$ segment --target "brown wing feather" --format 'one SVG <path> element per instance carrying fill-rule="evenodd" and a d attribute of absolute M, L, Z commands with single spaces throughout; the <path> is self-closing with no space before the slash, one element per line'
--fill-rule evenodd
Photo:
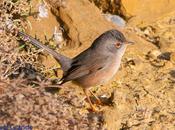
<path fill-rule="evenodd" d="M 77 79 L 92 73 L 94 73 L 98 71 L 99 71 L 105 67 L 108 62 L 107 59 L 108 61 L 108 57 L 101 57 L 99 58 L 97 57 L 93 59 L 89 59 L 89 58 L 82 60 L 84 61 L 80 60 L 82 62 L 75 61 L 71 68 L 68 71 L 63 77 L 62 79 L 62 83 L 64 83 L 68 81 Z"/>

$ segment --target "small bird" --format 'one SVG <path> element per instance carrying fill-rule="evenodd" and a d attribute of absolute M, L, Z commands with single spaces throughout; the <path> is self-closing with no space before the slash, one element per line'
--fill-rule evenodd
<path fill-rule="evenodd" d="M 115 29 L 114 29 L 107 31 L 102 34 L 97 38 L 94 41 L 90 47 L 73 58 L 70 58 L 63 55 L 53 50 L 46 46 L 27 34 L 23 32 L 18 31 L 18 35 L 27 38 L 34 45 L 39 48 L 45 49 L 49 54 L 53 55 L 53 56 L 60 64 L 63 71 L 63 75 L 60 81 L 60 85 L 64 84 L 66 82 L 71 81 L 75 81 L 78 85 L 82 87 L 84 92 L 91 107 L 94 111 L 96 110 L 91 101 L 89 97 L 89 91 L 100 103 L 100 101 L 90 90 L 90 88 L 94 86 L 101 85 L 109 81 L 117 72 L 120 66 L 121 60 L 124 53 L 128 44 L 132 44 L 133 42 L 127 40 L 123 34 L 119 31 Z"/>

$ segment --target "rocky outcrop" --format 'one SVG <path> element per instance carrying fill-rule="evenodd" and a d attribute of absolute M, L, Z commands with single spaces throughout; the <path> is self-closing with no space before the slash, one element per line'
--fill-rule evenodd
<path fill-rule="evenodd" d="M 60 3 L 57 1 L 50 0 L 49 2 L 52 6 L 54 8 L 52 8 L 56 14 L 64 24 L 65 27 L 68 34 L 67 34 L 70 39 L 69 45 L 72 47 L 77 47 L 82 44 L 85 45 L 86 45 L 92 42 L 93 39 L 105 31 L 111 29 L 115 26 L 105 20 L 100 14 L 101 14 L 99 9 L 95 7 L 96 6 L 86 0 L 66 1 L 65 2 L 65 6 L 60 6 Z"/>
<path fill-rule="evenodd" d="M 55 13 L 63 23 L 67 32 L 67 34 L 70 40 L 68 44 L 72 47 L 79 47 L 79 46 L 83 49 L 88 47 L 96 37 L 97 37 L 105 31 L 114 28 L 120 29 L 121 30 L 119 27 L 117 27 L 110 22 L 107 21 L 102 15 L 99 9 L 92 3 L 91 4 L 88 0 L 64 1 L 66 2 L 61 4 L 61 3 L 56 0 L 48 0 L 48 2 L 52 7 L 52 8 Z M 146 53 L 148 52 L 150 48 L 155 48 L 155 46 L 138 37 L 134 34 L 129 32 L 126 30 L 122 30 L 129 39 L 136 41 L 136 45 L 134 46 L 135 50 L 134 52 L 141 54 Z M 138 49 L 136 49 L 141 47 L 139 46 L 144 46 L 144 48 Z"/>
<path fill-rule="evenodd" d="M 121 0 L 121 9 L 124 15 L 124 16 L 131 17 L 131 19 L 130 23 L 133 25 L 137 25 L 148 24 L 154 22 L 160 18 L 161 18 L 174 11 L 175 11 L 174 9 L 175 5 L 175 1 L 173 0 L 131 0 Z"/>

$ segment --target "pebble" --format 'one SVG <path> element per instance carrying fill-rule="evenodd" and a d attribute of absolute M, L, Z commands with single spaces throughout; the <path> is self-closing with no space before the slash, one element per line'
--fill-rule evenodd
<path fill-rule="evenodd" d="M 23 94 L 19 94 L 15 96 L 16 100 L 22 100 L 25 96 Z"/>
<path fill-rule="evenodd" d="M 38 12 L 40 13 L 38 14 L 40 18 L 47 18 L 48 16 L 48 9 L 45 7 L 47 7 L 46 4 L 42 3 L 39 5 Z"/>
<path fill-rule="evenodd" d="M 109 21 L 110 21 L 116 25 L 120 27 L 125 27 L 126 25 L 126 21 L 124 19 L 117 15 L 105 14 L 104 13 L 104 17 Z"/>
<path fill-rule="evenodd" d="M 175 52 L 172 52 L 170 56 L 170 60 L 174 65 L 175 63 Z"/>
<path fill-rule="evenodd" d="M 157 59 L 158 56 L 162 54 L 161 53 L 159 50 L 153 50 L 149 52 L 148 53 L 148 57 L 153 59 Z"/>

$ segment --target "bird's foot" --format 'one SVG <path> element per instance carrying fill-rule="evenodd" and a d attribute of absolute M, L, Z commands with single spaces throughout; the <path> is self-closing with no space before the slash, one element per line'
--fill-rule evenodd
<path fill-rule="evenodd" d="M 101 110 L 97 108 L 93 105 L 93 107 L 92 105 L 89 109 L 89 111 L 96 112 L 96 113 L 101 112 Z"/>

